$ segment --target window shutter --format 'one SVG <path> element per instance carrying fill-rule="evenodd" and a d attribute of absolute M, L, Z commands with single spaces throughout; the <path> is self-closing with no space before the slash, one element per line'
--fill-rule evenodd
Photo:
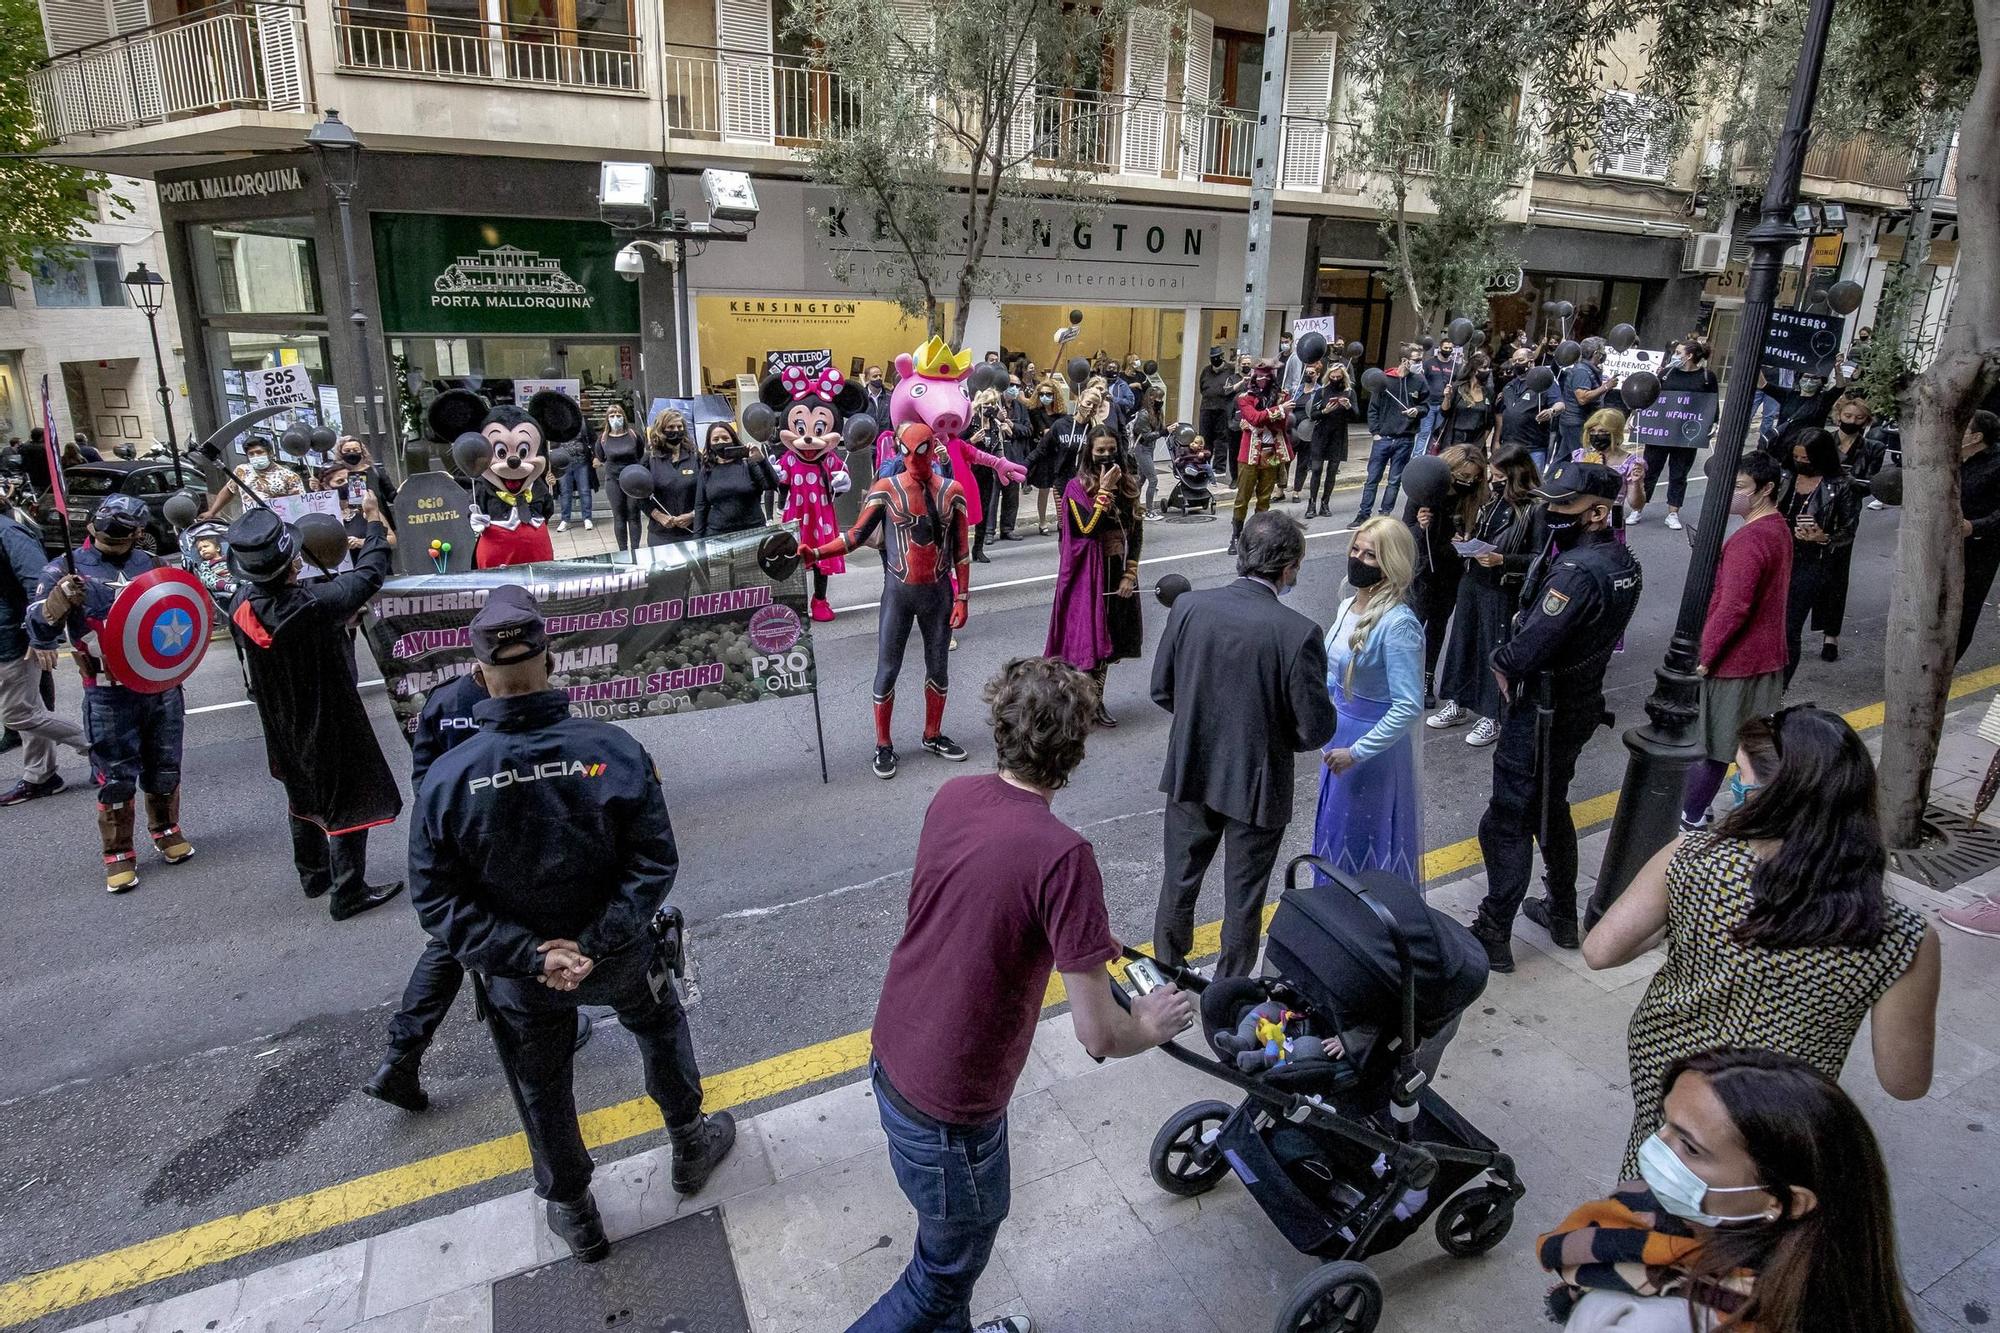
<path fill-rule="evenodd" d="M 1597 168 L 1600 173 L 1664 180 L 1672 166 L 1665 151 L 1668 127 L 1660 106 L 1643 101 L 1632 91 L 1615 90 L 1606 94 L 1603 104 Z"/>
<path fill-rule="evenodd" d="M 41 9 L 48 52 L 52 56 L 103 40 L 113 35 L 111 17 L 104 0 L 42 0 Z"/>
<path fill-rule="evenodd" d="M 773 45 L 771 0 L 716 0 L 716 28 L 718 45 L 723 48 L 720 59 L 723 138 L 734 141 L 769 143 L 773 142 L 774 72 L 771 56 Z"/>
<path fill-rule="evenodd" d="M 261 59 L 266 107 L 274 111 L 311 110 L 304 74 L 301 46 L 302 33 L 297 20 L 297 11 L 282 5 L 258 5 L 254 11 L 257 28 L 257 42 Z"/>
<path fill-rule="evenodd" d="M 1013 103 L 1006 144 L 1006 154 L 1011 161 L 1026 161 L 1034 147 L 1038 113 L 1035 93 L 1038 53 L 1035 37 L 1026 36 L 1018 55 L 1013 82 Z"/>
<path fill-rule="evenodd" d="M 1335 70 L 1335 33 L 1304 31 L 1291 34 L 1287 44 L 1279 177 L 1279 187 L 1318 190 L 1324 186 Z"/>
<path fill-rule="evenodd" d="M 1158 176 L 1162 171 L 1164 127 L 1164 102 L 1167 72 L 1167 45 L 1158 14 L 1141 10 L 1128 18 L 1123 45 L 1122 93 L 1125 99 L 1121 170 L 1128 174 Z"/>
<path fill-rule="evenodd" d="M 1197 10 L 1190 10 L 1187 15 L 1184 39 L 1183 74 L 1183 105 L 1188 106 L 1206 102 L 1211 92 L 1212 56 L 1215 28 L 1213 18 Z M 1183 177 L 1198 177 L 1200 173 L 1200 155 L 1204 129 L 1203 117 L 1188 110 L 1182 117 L 1180 152 L 1181 156 L 1180 172 Z"/>

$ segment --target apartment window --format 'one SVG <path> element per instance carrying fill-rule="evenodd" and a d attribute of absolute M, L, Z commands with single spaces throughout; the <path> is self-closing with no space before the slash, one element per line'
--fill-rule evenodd
<path fill-rule="evenodd" d="M 69 263 L 51 257 L 38 257 L 32 268 L 31 281 L 37 305 L 44 308 L 73 308 L 118 307 L 126 304 L 119 250 L 115 245 L 84 245 L 76 248 L 81 254 Z"/>
<path fill-rule="evenodd" d="M 1659 100 L 1628 91 L 1619 90 L 1607 93 L 1603 103 L 1596 164 L 1599 174 L 1627 176 L 1664 181 L 1672 164 L 1667 150 L 1672 136 L 1672 110 Z"/>
<path fill-rule="evenodd" d="M 201 224 L 191 228 L 191 245 L 203 315 L 318 313 L 323 309 L 317 283 L 317 266 L 313 219 L 301 216 L 222 224 Z"/>

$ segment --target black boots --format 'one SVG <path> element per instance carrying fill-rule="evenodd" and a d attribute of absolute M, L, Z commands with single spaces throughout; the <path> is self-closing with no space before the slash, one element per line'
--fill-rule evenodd
<path fill-rule="evenodd" d="M 599 1212 L 592 1196 L 587 1191 L 579 1201 L 570 1205 L 545 1200 L 545 1216 L 550 1229 L 565 1243 L 579 1262 L 587 1264 L 597 1263 L 607 1257 L 611 1247 Z"/>
<path fill-rule="evenodd" d="M 1578 923 L 1573 907 L 1566 913 L 1559 910 L 1551 899 L 1546 896 L 1530 899 L 1523 904 L 1523 915 L 1549 933 L 1552 943 L 1563 949 L 1574 950 L 1580 947 Z"/>
<path fill-rule="evenodd" d="M 1511 948 L 1511 932 L 1504 927 L 1496 927 L 1481 913 L 1470 926 L 1471 932 L 1486 951 L 1490 972 L 1510 975 L 1515 969 Z"/>
<path fill-rule="evenodd" d="M 1243 523 L 1239 521 L 1232 524 L 1232 533 L 1227 554 L 1234 555 L 1238 553 Z"/>
<path fill-rule="evenodd" d="M 704 1116 L 686 1128 L 669 1130 L 673 1151 L 672 1186 L 683 1197 L 699 1193 L 715 1170 L 732 1150 L 736 1137 L 734 1118 L 725 1111 Z"/>
<path fill-rule="evenodd" d="M 384 1060 L 373 1075 L 362 1087 L 365 1094 L 411 1113 L 424 1111 L 429 1107 L 431 1101 L 419 1082 L 419 1063 L 416 1059 L 400 1060 L 393 1057 Z"/>
<path fill-rule="evenodd" d="M 404 884 L 401 880 L 380 886 L 367 886 L 360 892 L 350 896 L 343 891 L 334 893 L 329 905 L 329 915 L 333 921 L 343 921 L 388 902 L 403 892 Z"/>

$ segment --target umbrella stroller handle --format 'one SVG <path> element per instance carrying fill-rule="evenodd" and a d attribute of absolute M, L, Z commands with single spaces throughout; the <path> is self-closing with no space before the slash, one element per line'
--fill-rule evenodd
<path fill-rule="evenodd" d="M 1368 907 L 1388 932 L 1399 968 L 1400 1012 L 1400 1049 L 1392 1099 L 1392 1115 L 1404 1135 L 1417 1114 L 1417 1093 L 1428 1078 L 1417 1068 L 1416 999 L 1414 964 L 1408 940 L 1397 917 L 1354 876 L 1317 855 L 1308 853 L 1294 857 L 1286 867 L 1286 892 L 1297 889 L 1299 868 L 1307 864 Z"/>

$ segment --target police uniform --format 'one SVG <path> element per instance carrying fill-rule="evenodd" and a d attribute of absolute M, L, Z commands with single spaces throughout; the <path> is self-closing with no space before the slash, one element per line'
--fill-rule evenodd
<path fill-rule="evenodd" d="M 190 859 L 195 851 L 178 826 L 185 702 L 180 686 L 156 693 L 141 693 L 117 683 L 102 667 L 96 643 L 118 594 L 134 579 L 160 565 L 156 557 L 135 544 L 120 557 L 104 552 L 94 539 L 72 553 L 75 571 L 86 583 L 83 601 L 70 607 L 59 623 L 51 623 L 43 613 L 50 591 L 70 572 L 63 558 L 46 564 L 25 615 L 29 641 L 34 649 L 56 649 L 68 638 L 84 685 L 83 722 L 97 794 L 97 818 L 105 866 L 107 891 L 120 893 L 137 886 L 133 803 L 136 792 L 145 792 L 148 827 L 157 850 L 170 865 Z M 142 531 L 147 518 L 143 504 L 131 496 L 113 495 L 101 502 L 91 521 L 93 534 Z"/>
<path fill-rule="evenodd" d="M 460 964 L 483 979 L 488 1022 L 528 1138 L 539 1195 L 549 1203 L 549 1223 L 585 1262 L 609 1251 L 588 1189 L 593 1168 L 577 1122 L 571 1078 L 577 1007 L 584 1004 L 610 1005 L 639 1044 L 646 1082 L 673 1137 L 675 1188 L 693 1194 L 734 1142 L 733 1124 L 725 1114 L 703 1117 L 701 1085 L 686 1018 L 671 984 L 655 988 L 647 979 L 657 948 L 649 925 L 672 887 L 679 861 L 659 778 L 641 743 L 615 725 L 572 718 L 565 692 L 551 689 L 477 703 L 478 731 L 431 764 L 416 798 L 409 859 L 411 897 L 423 923 Z M 511 585 L 494 590 L 471 627 L 475 655 L 490 667 L 526 661 L 546 651 L 543 626 L 526 591 Z M 545 986 L 543 944 L 568 940 L 595 965 L 573 990 Z"/>
<path fill-rule="evenodd" d="M 1507 678 L 1509 699 L 1494 752 L 1493 795 L 1478 830 L 1489 886 L 1473 927 L 1497 970 L 1512 970 L 1508 943 L 1513 919 L 1525 897 L 1532 869 L 1531 839 L 1541 841 L 1548 895 L 1545 915 L 1574 927 L 1577 866 L 1576 836 L 1566 796 L 1578 755 L 1597 728 L 1609 721 L 1602 690 L 1604 673 L 1633 613 L 1643 583 L 1639 564 L 1609 528 L 1584 534 L 1574 547 L 1543 558 L 1530 573 L 1510 638 L 1492 656 L 1490 664 Z M 1587 495 L 1615 504 L 1620 479 L 1613 470 L 1596 464 L 1560 463 L 1551 472 L 1542 496 L 1559 501 Z M 1549 710 L 1545 737 L 1540 736 L 1543 709 Z M 1545 787 L 1547 826 L 1542 826 Z"/>

